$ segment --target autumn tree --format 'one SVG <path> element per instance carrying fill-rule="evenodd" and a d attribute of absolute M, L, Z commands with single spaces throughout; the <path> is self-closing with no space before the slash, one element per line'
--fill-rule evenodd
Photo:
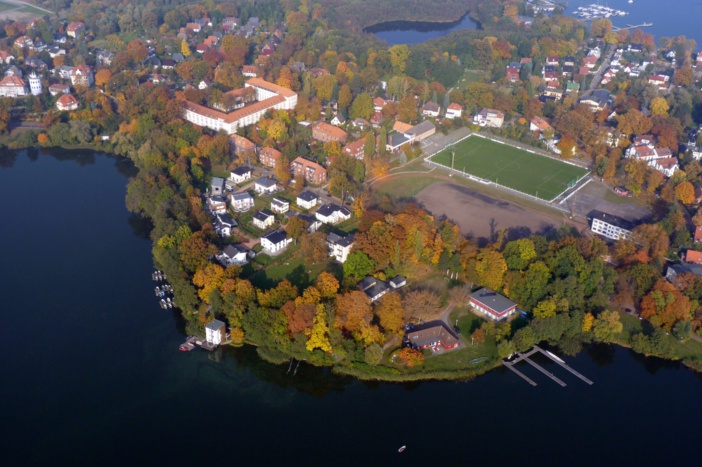
<path fill-rule="evenodd" d="M 190 56 L 191 54 L 190 48 L 187 42 L 188 41 L 182 40 L 181 45 L 181 54 L 186 58 Z"/>
<path fill-rule="evenodd" d="M 682 321 L 690 320 L 692 307 L 689 298 L 684 295 L 672 284 L 666 280 L 660 279 L 654 284 L 653 289 L 641 300 L 641 316 L 650 321 L 655 325 L 670 331 L 677 322 Z"/>
<path fill-rule="evenodd" d="M 692 68 L 689 66 L 685 65 L 676 70 L 673 77 L 673 81 L 676 86 L 687 87 L 691 86 L 694 82 L 694 74 Z"/>
<path fill-rule="evenodd" d="M 678 200 L 684 204 L 691 204 L 695 202 L 695 190 L 693 185 L 689 181 L 685 181 L 678 184 L 675 188 L 675 195 Z"/>
<path fill-rule="evenodd" d="M 360 330 L 363 323 L 370 323 L 372 316 L 372 312 L 370 300 L 366 294 L 358 289 L 338 295 L 335 302 L 336 308 L 336 319 L 334 324 L 337 328 L 341 328 L 350 332 L 354 332 Z"/>
<path fill-rule="evenodd" d="M 337 101 L 338 106 L 340 111 L 345 112 L 351 103 L 353 99 L 353 95 L 348 84 L 344 84 L 340 89 Z"/>
<path fill-rule="evenodd" d="M 415 99 L 412 95 L 407 95 L 399 102 L 398 107 L 398 117 L 402 122 L 410 123 L 416 121 L 418 117 L 417 103 Z"/>
<path fill-rule="evenodd" d="M 668 235 L 659 224 L 641 224 L 632 231 L 632 236 L 640 246 L 639 250 L 647 254 L 649 258 L 662 260 L 668 252 L 670 242 Z"/>
<path fill-rule="evenodd" d="M 561 157 L 565 159 L 570 159 L 574 155 L 576 148 L 576 142 L 574 138 L 568 134 L 564 134 L 560 140 L 557 145 L 558 148 L 561 153 Z"/>
<path fill-rule="evenodd" d="M 434 292 L 428 289 L 416 289 L 405 294 L 402 301 L 407 318 L 427 320 L 435 319 L 438 315 L 440 311 L 440 300 L 438 295 Z"/>
<path fill-rule="evenodd" d="M 405 312 L 403 308 L 402 300 L 399 294 L 395 293 L 388 293 L 381 298 L 376 309 L 376 314 L 380 320 L 380 324 L 386 332 L 397 334 L 401 334 L 403 327 L 403 320 Z"/>
<path fill-rule="evenodd" d="M 286 303 L 295 299 L 298 295 L 298 289 L 289 280 L 283 280 L 274 288 L 267 290 L 268 291 L 257 290 L 257 300 L 261 306 L 271 308 L 281 308 Z"/>
<path fill-rule="evenodd" d="M 370 119 L 374 112 L 373 102 L 370 94 L 366 93 L 360 93 L 353 102 L 351 109 L 351 118 L 362 118 L 367 120 Z"/>
<path fill-rule="evenodd" d="M 339 289 L 340 284 L 336 278 L 330 273 L 324 270 L 317 278 L 315 283 L 315 287 L 320 291 L 321 297 L 327 299 L 331 299 L 335 297 Z"/>
<path fill-rule="evenodd" d="M 470 291 L 466 286 L 461 285 L 452 287 L 448 292 L 448 298 L 451 303 L 459 307 L 467 306 L 471 296 Z"/>
<path fill-rule="evenodd" d="M 484 343 L 486 338 L 486 335 L 483 329 L 479 328 L 478 327 L 471 335 L 472 342 L 475 344 L 479 344 L 479 345 Z"/>
<path fill-rule="evenodd" d="M 596 339 L 601 342 L 609 342 L 618 334 L 622 332 L 623 326 L 619 318 L 619 314 L 615 311 L 606 310 L 599 314 L 593 323 L 593 332 Z"/>
<path fill-rule="evenodd" d="M 311 234 L 303 235 L 300 240 L 301 250 L 306 260 L 313 264 L 317 264 L 325 260 L 328 256 L 328 247 L 326 241 L 326 234 L 320 230 Z"/>
<path fill-rule="evenodd" d="M 105 68 L 103 68 L 98 71 L 95 75 L 95 83 L 96 85 L 104 88 L 104 87 L 109 81 L 112 76 L 112 74 L 109 69 Z"/>
<path fill-rule="evenodd" d="M 193 277 L 193 284 L 200 288 L 198 295 L 200 299 L 207 303 L 210 303 L 210 297 L 212 292 L 222 285 L 225 279 L 224 270 L 222 266 L 215 264 L 208 264 L 205 268 L 198 270 Z"/>
<path fill-rule="evenodd" d="M 494 290 L 499 290 L 504 284 L 503 279 L 508 267 L 503 255 L 497 251 L 489 249 L 485 249 L 478 254 L 475 269 L 480 279 L 481 284 Z"/>
<path fill-rule="evenodd" d="M 410 347 L 406 347 L 401 349 L 398 355 L 401 360 L 409 367 L 421 366 L 424 362 L 424 356 L 421 350 L 415 350 Z"/>
<path fill-rule="evenodd" d="M 329 338 L 329 327 L 326 320 L 326 312 L 323 304 L 317 305 L 317 309 L 313 325 L 308 342 L 306 344 L 306 350 L 311 351 L 319 349 L 325 352 L 331 352 L 332 348 Z"/>
<path fill-rule="evenodd" d="M 637 109 L 632 109 L 624 114 L 617 117 L 618 129 L 623 133 L 629 135 L 642 135 L 647 133 L 652 129 L 653 125 L 652 120 Z"/>
<path fill-rule="evenodd" d="M 655 97 L 651 102 L 651 114 L 654 115 L 668 116 L 669 104 L 664 98 L 660 97 Z"/>

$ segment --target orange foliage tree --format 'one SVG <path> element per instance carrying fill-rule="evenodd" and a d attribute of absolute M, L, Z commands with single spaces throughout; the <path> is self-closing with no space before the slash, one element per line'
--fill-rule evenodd
<path fill-rule="evenodd" d="M 691 320 L 691 305 L 690 300 L 666 280 L 660 279 L 655 284 L 653 288 L 641 301 L 641 316 L 654 324 L 670 331 L 674 324 L 679 321 Z"/>

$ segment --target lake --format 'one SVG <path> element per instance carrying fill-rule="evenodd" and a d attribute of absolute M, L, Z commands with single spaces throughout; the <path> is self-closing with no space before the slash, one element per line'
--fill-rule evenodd
<path fill-rule="evenodd" d="M 676 363 L 643 358 L 621 348 L 599 345 L 565 361 L 596 383 L 590 387 L 553 364 L 543 363 L 569 385 L 564 389 L 528 366 L 519 368 L 539 384 L 534 388 L 504 368 L 469 382 L 429 382 L 409 384 L 364 383 L 331 374 L 329 370 L 300 365 L 296 377 L 286 373 L 289 365 L 275 366 L 261 361 L 251 347 L 209 353 L 199 350 L 183 354 L 176 349 L 184 338 L 182 322 L 174 312 L 159 309 L 154 296 L 148 226 L 125 211 L 125 187 L 134 168 L 126 161 L 91 152 L 41 151 L 0 154 L 0 211 L 3 215 L 0 249 L 0 288 L 2 301 L 0 406 L 5 429 L 0 441 L 0 459 L 3 465 L 195 465 L 235 463 L 245 465 L 423 465 L 441 463 L 492 465 L 690 465 L 698 455 L 698 415 L 702 409 L 700 376 Z M 400 445 L 408 445 L 405 453 L 397 454 Z"/>
<path fill-rule="evenodd" d="M 446 23 L 428 22 L 398 21 L 386 22 L 377 24 L 364 29 L 364 32 L 373 33 L 379 38 L 385 41 L 390 45 L 405 44 L 416 44 L 448 35 L 452 32 L 463 29 L 477 29 L 479 25 L 466 14 L 457 21 Z"/>
<path fill-rule="evenodd" d="M 702 3 L 698 0 L 671 0 L 664 2 L 657 0 L 636 0 L 631 4 L 626 0 L 608 0 L 605 4 L 612 8 L 628 12 L 626 16 L 611 18 L 613 25 L 621 27 L 646 23 L 653 23 L 652 27 L 642 28 L 645 32 L 654 34 L 656 40 L 660 37 L 672 37 L 683 35 L 698 42 L 698 46 L 702 47 L 702 30 L 699 26 L 699 19 L 702 15 Z M 382 23 L 366 28 L 365 32 L 373 33 L 390 45 L 403 44 L 415 44 L 445 36 L 457 30 L 478 28 L 478 24 L 467 15 L 455 22 L 446 23 L 398 21 Z M 568 14 L 578 7 L 592 4 L 597 2 L 587 0 L 574 2 L 569 2 Z"/>

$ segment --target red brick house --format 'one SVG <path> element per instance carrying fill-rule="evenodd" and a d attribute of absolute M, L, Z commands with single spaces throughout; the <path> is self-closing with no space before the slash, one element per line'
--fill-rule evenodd
<path fill-rule="evenodd" d="M 455 349 L 460 346 L 460 342 L 457 336 L 448 328 L 444 322 L 440 321 L 433 321 L 419 326 L 415 326 L 411 331 L 407 332 L 406 337 L 413 347 L 422 349 L 429 348 L 446 351 Z"/>
<path fill-rule="evenodd" d="M 277 164 L 281 157 L 281 152 L 273 148 L 268 147 L 264 147 L 261 151 L 259 155 L 259 162 L 263 165 L 272 168 L 276 168 Z"/>
<path fill-rule="evenodd" d="M 348 155 L 355 158 L 355 159 L 362 160 L 364 159 L 364 153 L 365 137 L 347 145 L 343 148 L 343 152 Z"/>
<path fill-rule="evenodd" d="M 327 182 L 327 170 L 317 163 L 301 157 L 297 157 L 291 164 L 291 170 L 294 176 L 302 175 L 307 182 L 314 184 L 321 184 Z"/>
<path fill-rule="evenodd" d="M 348 134 L 344 130 L 324 122 L 319 122 L 313 127 L 312 134 L 313 139 L 323 142 L 338 142 L 342 144 L 345 143 L 348 138 Z"/>

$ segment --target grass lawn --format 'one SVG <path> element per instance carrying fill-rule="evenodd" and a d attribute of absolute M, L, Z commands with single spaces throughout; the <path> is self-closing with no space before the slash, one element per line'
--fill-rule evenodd
<path fill-rule="evenodd" d="M 39 9 L 32 6 L 26 6 L 16 11 L 23 13 L 29 13 L 39 15 L 44 15 L 48 13 L 44 11 Z"/>
<path fill-rule="evenodd" d="M 462 83 L 467 84 L 478 81 L 482 81 L 487 73 L 481 70 L 466 70 L 461 80 Z"/>
<path fill-rule="evenodd" d="M 385 194 L 393 198 L 409 198 L 414 196 L 430 185 L 440 180 L 428 175 L 416 174 L 418 175 L 402 175 L 395 177 L 390 177 L 385 181 L 378 182 L 374 187 L 375 191 L 380 194 Z"/>
<path fill-rule="evenodd" d="M 11 4 L 3 2 L 0 2 L 0 12 L 10 10 L 16 8 L 18 8 L 19 5 Z"/>
<path fill-rule="evenodd" d="M 278 262 L 279 264 L 275 266 L 270 266 L 248 278 L 253 285 L 260 288 L 267 289 L 275 286 L 282 280 L 287 279 L 294 285 L 299 287 L 300 291 L 313 283 L 321 272 L 328 268 L 329 261 L 325 261 L 319 264 L 312 266 L 307 265 L 303 256 L 297 255 L 292 259 L 284 254 L 279 257 L 271 258 L 271 262 Z M 266 255 L 259 255 L 265 258 Z"/>
<path fill-rule="evenodd" d="M 537 155 L 515 147 L 476 136 L 471 136 L 433 156 L 432 161 L 450 168 L 453 160 L 453 168 L 519 191 L 550 201 L 567 189 L 569 185 L 587 173 L 586 169 L 543 156 Z"/>

